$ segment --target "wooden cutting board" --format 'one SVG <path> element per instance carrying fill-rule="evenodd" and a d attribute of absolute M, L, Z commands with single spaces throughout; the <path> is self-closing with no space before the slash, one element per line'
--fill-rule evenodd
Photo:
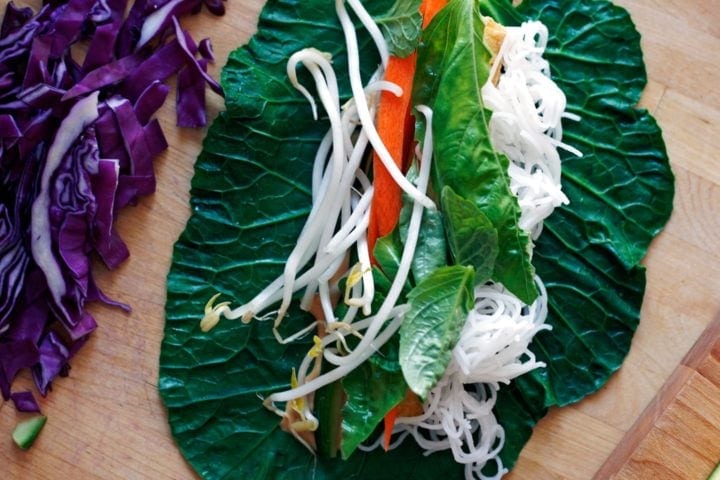
<path fill-rule="evenodd" d="M 672 479 L 707 478 L 720 460 L 720 315 L 705 331 L 665 384 L 595 475 L 595 480 L 611 478 L 618 480 L 645 479 Z"/>
<path fill-rule="evenodd" d="M 650 82 L 641 105 L 651 110 L 662 127 L 677 182 L 674 214 L 665 231 L 655 240 L 644 262 L 648 269 L 648 284 L 640 327 L 623 368 L 596 394 L 576 405 L 554 410 L 541 421 L 510 479 L 590 479 L 618 448 L 624 456 L 620 466 L 635 462 L 642 472 L 647 458 L 675 473 L 687 460 L 685 454 L 700 456 L 705 468 L 719 456 L 710 436 L 687 437 L 681 427 L 688 418 L 680 413 L 662 414 L 650 424 L 687 447 L 670 449 L 660 441 L 636 444 L 623 439 L 660 391 L 675 391 L 663 387 L 706 327 L 720 311 L 720 154 L 720 4 L 715 0 L 624 0 L 617 2 L 629 9 L 641 33 Z M 0 478 L 65 479 L 86 478 L 129 479 L 196 479 L 173 443 L 156 387 L 160 344 L 162 337 L 166 278 L 173 244 L 189 215 L 188 198 L 189 184 L 203 132 L 175 129 L 172 105 L 166 106 L 160 115 L 171 149 L 157 161 L 158 192 L 120 215 L 118 228 L 133 253 L 130 260 L 113 273 L 98 267 L 98 282 L 107 294 L 134 306 L 130 315 L 100 306 L 92 309 L 101 326 L 75 359 L 69 377 L 55 382 L 52 394 L 40 404 L 49 421 L 32 449 L 24 453 L 13 446 L 9 435 L 20 416 L 9 404 L 0 409 Z M 220 61 L 213 69 L 216 76 L 228 52 L 250 38 L 262 0 L 229 0 L 225 17 L 219 19 L 204 13 L 183 22 L 198 39 L 211 35 Z M 717 425 L 709 406 L 714 401 L 699 393 L 698 380 L 670 395 L 667 406 L 676 403 Z M 705 470 L 697 469 L 679 478 L 704 480 Z M 211 111 L 217 112 L 222 102 L 213 97 Z M 655 480 L 670 478 L 655 472 Z M 708 379 L 696 367 L 687 367 Z M 713 373 L 717 365 L 706 367 Z"/>

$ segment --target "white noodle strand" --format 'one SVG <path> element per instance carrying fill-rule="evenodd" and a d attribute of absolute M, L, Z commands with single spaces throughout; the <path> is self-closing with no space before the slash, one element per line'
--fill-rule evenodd
<path fill-rule="evenodd" d="M 506 155 L 512 163 L 509 170 L 511 191 L 517 196 L 521 208 L 520 227 L 531 233 L 534 239 L 540 235 L 543 220 L 549 216 L 555 208 L 569 202 L 560 185 L 560 158 L 557 149 L 561 148 L 577 156 L 583 155 L 578 150 L 562 142 L 562 118 L 580 120 L 577 115 L 565 112 L 566 102 L 565 95 L 551 79 L 549 64 L 542 56 L 546 47 L 548 35 L 547 29 L 541 22 L 525 22 L 519 27 L 508 27 L 501 48 L 491 69 L 491 79 L 502 67 L 502 72 L 497 87 L 490 81 L 482 89 L 484 103 L 493 112 L 490 121 L 491 140 L 494 148 Z"/>

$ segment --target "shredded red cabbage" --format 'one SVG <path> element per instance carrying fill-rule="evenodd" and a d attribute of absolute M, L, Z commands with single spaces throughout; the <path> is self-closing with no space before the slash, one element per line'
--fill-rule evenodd
<path fill-rule="evenodd" d="M 153 159 L 168 146 L 154 114 L 168 97 L 169 87 L 162 82 L 177 74 L 177 125 L 185 127 L 201 127 L 206 124 L 205 101 L 206 85 L 222 96 L 221 86 L 207 74 L 207 63 L 214 59 L 208 38 L 197 44 L 176 20 L 179 16 L 198 12 L 204 3 L 213 14 L 224 14 L 222 0 L 136 0 L 125 15 L 128 0 L 58 0 L 46 3 L 37 13 L 8 3 L 0 28 L 0 392 L 5 400 L 12 399 L 19 410 L 40 411 L 31 391 L 11 392 L 12 382 L 22 369 L 30 369 L 38 391 L 45 397 L 55 377 L 68 375 L 70 359 L 97 326 L 85 304 L 96 301 L 129 310 L 128 306 L 104 296 L 93 279 L 91 257 L 96 254 L 111 270 L 128 258 L 129 251 L 113 226 L 118 210 L 155 191 Z M 71 47 L 81 41 L 87 47 L 82 61 L 74 57 Z"/>
<path fill-rule="evenodd" d="M 11 398 L 17 410 L 23 412 L 30 412 L 41 413 L 40 408 L 31 391 L 23 391 L 21 392 L 15 392 L 11 394 Z"/>

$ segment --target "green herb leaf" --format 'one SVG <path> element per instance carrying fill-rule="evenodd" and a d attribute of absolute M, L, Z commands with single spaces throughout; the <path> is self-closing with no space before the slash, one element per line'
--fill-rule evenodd
<path fill-rule="evenodd" d="M 401 372 L 390 372 L 377 366 L 373 363 L 369 362 L 363 364 L 343 379 L 342 384 L 347 395 L 347 400 L 342 412 L 342 435 L 341 450 L 343 459 L 348 459 L 358 446 L 370 436 L 387 413 L 404 398 L 407 387 Z"/>
<path fill-rule="evenodd" d="M 474 304 L 474 271 L 472 267 L 453 265 L 439 268 L 422 280 L 408 295 L 409 310 L 400 328 L 400 363 L 407 385 L 423 400 L 445 371 L 451 359 L 452 350 L 457 342 L 469 311 Z"/>
<path fill-rule="evenodd" d="M 398 230 L 394 229 L 391 233 L 377 240 L 373 252 L 373 254 L 384 276 L 391 282 L 398 272 L 402 253 L 403 246 Z"/>
<path fill-rule="evenodd" d="M 471 266 L 475 269 L 475 284 L 485 283 L 491 277 L 498 252 L 498 233 L 486 215 L 473 203 L 455 194 L 451 187 L 445 186 L 441 194 L 442 210 L 446 212 L 445 221 L 449 239 L 450 248 L 456 264 Z"/>
<path fill-rule="evenodd" d="M 422 29 L 422 16 L 419 10 L 422 0 L 397 0 L 394 6 L 385 14 L 381 15 L 375 19 L 377 23 L 381 28 L 391 54 L 403 58 L 408 56 L 416 49 Z"/>
<path fill-rule="evenodd" d="M 399 269 L 403 247 L 400 229 L 396 228 L 387 235 L 377 240 L 373 252 L 377 265 L 373 267 L 373 276 L 375 283 L 375 296 L 372 303 L 372 312 L 377 311 L 383 303 L 392 283 Z M 412 280 L 409 276 L 402 288 L 401 299 L 412 289 Z"/>
<path fill-rule="evenodd" d="M 413 281 L 418 282 L 438 268 L 447 265 L 447 246 L 445 238 L 445 229 L 443 225 L 443 216 L 439 210 L 423 209 L 420 230 L 421 234 L 417 242 L 414 256 L 412 260 L 411 269 Z M 403 193 L 403 204 L 398 221 L 400 238 L 404 245 L 407 240 L 407 234 L 413 207 L 413 201 Z M 406 175 L 409 180 L 414 182 L 417 174 L 416 164 L 412 164 Z"/>
<path fill-rule="evenodd" d="M 413 101 L 431 106 L 434 111 L 433 130 L 434 146 L 433 178 L 435 191 L 440 191 L 448 185 L 461 197 L 475 204 L 490 220 L 497 230 L 499 251 L 495 261 L 492 279 L 501 283 L 528 305 L 538 296 L 533 279 L 534 270 L 530 260 L 531 243 L 528 236 L 518 225 L 520 210 L 517 200 L 509 189 L 508 158 L 494 151 L 491 145 L 488 130 L 490 112 L 485 109 L 481 94 L 481 87 L 488 78 L 491 55 L 483 43 L 484 26 L 480 15 L 480 2 L 473 0 L 452 0 L 436 16 L 426 29 L 418 53 L 418 68 L 414 84 Z M 447 218 L 448 212 L 442 211 Z"/>

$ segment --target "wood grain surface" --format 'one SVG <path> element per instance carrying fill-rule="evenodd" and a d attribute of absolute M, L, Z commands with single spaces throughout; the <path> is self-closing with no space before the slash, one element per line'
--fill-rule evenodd
<path fill-rule="evenodd" d="M 662 127 L 676 179 L 675 211 L 665 231 L 655 240 L 644 263 L 649 273 L 641 324 L 626 363 L 601 391 L 576 405 L 551 411 L 540 423 L 509 479 L 590 479 L 599 470 L 720 310 L 720 88 L 720 2 L 716 0 L 619 0 L 630 11 L 640 31 L 650 81 L 641 104 L 652 111 Z M 69 377 L 55 381 L 52 393 L 40 402 L 49 422 L 31 450 L 24 452 L 14 447 L 9 435 L 21 415 L 9 404 L 0 409 L 0 479 L 196 479 L 173 443 L 156 387 L 164 317 L 165 282 L 174 243 L 189 215 L 188 194 L 194 161 L 204 132 L 175 128 L 173 107 L 167 104 L 160 116 L 171 148 L 157 161 L 158 192 L 121 214 L 117 228 L 130 247 L 132 257 L 116 271 L 108 272 L 97 264 L 98 282 L 107 294 L 132 305 L 130 314 L 102 307 L 92 308 L 100 327 L 74 360 Z M 205 13 L 183 21 L 196 38 L 212 37 L 219 60 L 213 71 L 217 74 L 229 51 L 246 41 L 254 29 L 262 0 L 228 0 L 226 17 L 217 18 Z M 708 439 L 698 436 L 697 444 L 686 450 L 701 453 L 708 466 L 719 451 L 709 449 Z M 702 415 L 709 398 L 689 394 L 681 399 Z M 682 452 L 659 443 L 649 447 L 667 452 L 667 463 Z M 212 112 L 222 107 L 219 99 L 212 98 Z M 679 477 L 690 480 L 706 478 L 699 474 Z M 680 435 L 679 430 L 667 429 L 669 437 Z M 29 384 L 28 375 L 18 381 Z M 673 478 L 655 474 L 654 479 Z"/>
<path fill-rule="evenodd" d="M 616 480 L 708 478 L 720 458 L 720 367 L 720 315 L 707 328 L 681 363 L 595 475 L 595 480 L 612 478 Z"/>

